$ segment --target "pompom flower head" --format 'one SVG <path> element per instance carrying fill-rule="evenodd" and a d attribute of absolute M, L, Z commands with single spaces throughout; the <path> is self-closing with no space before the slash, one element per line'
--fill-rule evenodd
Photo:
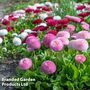
<path fill-rule="evenodd" d="M 21 32 L 23 33 L 19 34 L 19 37 L 22 39 L 24 39 L 29 35 L 25 32 Z"/>
<path fill-rule="evenodd" d="M 56 35 L 57 33 L 57 31 L 55 30 L 50 30 L 46 33 L 48 34 L 49 33 Z"/>
<path fill-rule="evenodd" d="M 50 33 L 49 33 L 45 35 L 43 39 L 43 42 L 46 48 L 47 46 L 47 49 L 50 45 L 50 43 L 54 38 L 55 40 L 55 35 Z"/>
<path fill-rule="evenodd" d="M 10 21 L 6 19 L 3 19 L 2 24 L 5 25 L 9 25 L 10 23 Z"/>
<path fill-rule="evenodd" d="M 83 17 L 83 18 L 89 15 L 89 12 L 82 12 L 78 14 L 78 16 Z"/>
<path fill-rule="evenodd" d="M 84 5 L 80 5 L 75 9 L 78 10 L 82 10 L 86 8 L 86 6 Z"/>
<path fill-rule="evenodd" d="M 1 31 L 0 29 L 0 36 L 4 36 L 8 34 L 8 31 L 6 29 L 2 29 Z"/>
<path fill-rule="evenodd" d="M 69 20 L 65 18 L 64 18 L 60 20 L 58 20 L 58 24 L 68 24 L 69 22 Z"/>
<path fill-rule="evenodd" d="M 17 46 L 21 45 L 22 42 L 20 38 L 16 37 L 14 37 L 13 40 L 13 44 Z"/>
<path fill-rule="evenodd" d="M 50 26 L 54 26 L 58 24 L 57 20 L 52 19 L 48 19 L 50 20 L 47 20 L 47 25 Z"/>
<path fill-rule="evenodd" d="M 82 29 L 87 30 L 89 30 L 90 29 L 88 24 L 86 24 L 88 25 L 84 24 L 80 26 L 82 26 Z"/>
<path fill-rule="evenodd" d="M 33 24 L 39 24 L 43 21 L 40 19 L 34 19 L 33 22 Z"/>
<path fill-rule="evenodd" d="M 27 38 L 26 41 L 27 44 L 30 48 L 37 49 L 41 47 L 41 44 L 38 38 L 34 36 L 31 36 Z"/>
<path fill-rule="evenodd" d="M 26 70 L 32 67 L 32 60 L 28 58 L 24 58 L 20 60 L 19 63 L 19 68 L 23 70 Z"/>
<path fill-rule="evenodd" d="M 67 15 L 64 17 L 72 21 L 77 22 L 81 22 L 81 19 L 79 17 Z"/>
<path fill-rule="evenodd" d="M 70 33 L 67 31 L 60 31 L 57 33 L 57 37 L 61 37 L 70 38 Z"/>
<path fill-rule="evenodd" d="M 83 63 L 86 59 L 86 58 L 83 54 L 79 54 L 75 56 L 75 61 L 80 62 L 78 63 Z"/>
<path fill-rule="evenodd" d="M 89 30 L 90 29 L 89 24 L 83 21 L 84 22 L 81 22 L 82 29 L 87 30 Z"/>
<path fill-rule="evenodd" d="M 60 20 L 62 18 L 59 16 L 54 16 L 53 19 L 56 20 Z"/>
<path fill-rule="evenodd" d="M 49 16 L 47 17 L 43 20 L 48 21 L 49 19 L 53 19 L 53 17 L 52 16 Z"/>
<path fill-rule="evenodd" d="M 40 17 L 40 19 L 44 20 L 47 16 L 48 18 L 48 15 L 44 13 L 39 15 Z"/>
<path fill-rule="evenodd" d="M 81 31 L 77 33 L 76 38 L 83 39 L 90 39 L 90 33 L 87 31 Z"/>
<path fill-rule="evenodd" d="M 63 37 L 58 37 L 57 39 L 61 40 L 63 44 L 64 45 L 68 45 L 69 44 L 69 40 L 67 38 Z"/>
<path fill-rule="evenodd" d="M 56 69 L 56 66 L 54 62 L 49 60 L 44 61 L 41 65 L 41 69 L 44 73 L 48 74 L 52 74 L 55 73 Z"/>
<path fill-rule="evenodd" d="M 57 51 L 55 52 L 62 50 L 63 49 L 63 45 L 62 41 L 58 39 L 53 39 L 55 40 L 52 40 L 50 44 L 50 48 L 54 51 Z"/>
<path fill-rule="evenodd" d="M 8 32 L 14 29 L 14 27 L 9 25 L 9 26 L 6 27 L 6 29 Z"/>
<path fill-rule="evenodd" d="M 66 30 L 71 33 L 75 30 L 75 26 L 70 24 L 68 26 L 67 24 Z"/>
<path fill-rule="evenodd" d="M 69 44 L 69 46 L 77 50 L 86 51 L 87 50 L 89 46 L 88 47 L 88 42 L 84 39 L 77 39 L 75 40 L 71 40 Z"/>

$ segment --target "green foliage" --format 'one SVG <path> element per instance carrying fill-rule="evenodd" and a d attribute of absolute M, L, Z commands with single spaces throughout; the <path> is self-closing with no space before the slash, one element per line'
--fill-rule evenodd
<path fill-rule="evenodd" d="M 89 0 L 74 0 L 77 2 L 86 3 L 84 2 L 89 2 Z"/>
<path fill-rule="evenodd" d="M 73 2 L 74 4 L 73 0 L 62 0 L 60 1 L 59 2 L 59 8 L 54 10 L 55 15 L 61 15 L 59 16 L 64 17 L 66 15 L 75 15 L 76 14 L 76 10 L 74 8 Z"/>
<path fill-rule="evenodd" d="M 85 17 L 85 21 L 89 23 L 90 23 L 90 16 L 86 16 L 88 17 Z"/>
<path fill-rule="evenodd" d="M 87 61 L 85 63 L 81 64 L 77 63 L 74 61 L 74 57 L 73 53 L 78 53 L 74 50 L 69 50 L 69 53 L 68 53 L 65 51 L 60 52 L 56 53 L 57 52 L 52 52 L 52 51 L 48 49 L 47 51 L 46 49 L 43 51 L 38 52 L 38 50 L 34 51 L 36 52 L 31 52 L 35 54 L 31 55 L 30 54 L 30 58 L 31 58 L 33 62 L 33 66 L 32 69 L 22 72 L 21 71 L 20 69 L 17 70 L 17 74 L 18 76 L 16 77 L 35 78 L 36 81 L 34 82 L 29 82 L 30 86 L 29 85 L 28 90 L 30 87 L 33 88 L 33 89 L 30 89 L 33 90 L 35 88 L 37 89 L 35 90 L 46 90 L 46 87 L 49 90 L 82 90 L 84 86 L 85 85 L 89 87 L 90 83 L 89 78 L 90 74 L 89 71 L 90 67 L 89 63 L 90 65 L 89 59 L 87 59 Z M 47 60 L 48 59 L 54 61 L 57 67 L 57 69 L 56 73 L 52 75 L 48 75 L 42 72 L 40 68 L 41 63 L 45 60 Z M 41 55 L 42 57 L 37 57 L 40 55 Z M 88 57 L 86 58 L 90 58 L 90 56 L 86 56 Z M 43 52 L 44 55 L 43 56 L 42 55 Z M 88 66 L 87 64 L 88 61 Z M 52 54 L 52 58 L 51 56 Z M 22 90 L 24 90 L 23 88 Z"/>

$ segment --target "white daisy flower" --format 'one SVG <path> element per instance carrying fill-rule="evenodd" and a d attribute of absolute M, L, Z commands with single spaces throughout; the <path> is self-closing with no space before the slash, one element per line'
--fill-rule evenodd
<path fill-rule="evenodd" d="M 24 32 L 23 31 L 20 35 L 19 33 L 19 37 L 22 39 L 25 39 L 27 37 L 28 33 Z"/>
<path fill-rule="evenodd" d="M 0 36 L 4 36 L 8 34 L 8 31 L 6 29 L 2 29 L 1 31 L 0 29 Z"/>
<path fill-rule="evenodd" d="M 28 8 L 30 8 L 36 10 L 37 8 L 38 7 L 34 6 L 29 5 Z"/>
<path fill-rule="evenodd" d="M 60 16 L 54 16 L 53 19 L 58 20 L 62 19 L 61 18 Z"/>
<path fill-rule="evenodd" d="M 46 2 L 45 4 L 46 6 L 53 7 L 53 4 L 50 2 Z"/>
<path fill-rule="evenodd" d="M 30 29 L 25 29 L 24 32 L 29 33 L 31 33 L 34 32 Z"/>
<path fill-rule="evenodd" d="M 17 46 L 21 45 L 22 42 L 20 38 L 16 37 L 14 37 L 13 40 L 13 44 Z"/>
<path fill-rule="evenodd" d="M 42 23 L 37 26 L 42 26 L 46 27 L 48 25 L 46 23 Z"/>
<path fill-rule="evenodd" d="M 42 20 L 44 20 L 47 16 L 48 18 L 48 14 L 44 13 L 39 15 Z"/>
<path fill-rule="evenodd" d="M 9 15 L 5 15 L 3 19 L 9 20 Z"/>

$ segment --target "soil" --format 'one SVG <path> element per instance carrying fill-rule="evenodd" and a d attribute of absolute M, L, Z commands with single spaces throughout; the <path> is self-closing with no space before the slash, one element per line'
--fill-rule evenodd
<path fill-rule="evenodd" d="M 0 4 L 0 17 L 3 17 L 4 16 L 3 11 L 4 5 L 2 4 Z"/>
<path fill-rule="evenodd" d="M 2 78 L 8 78 L 14 75 L 15 75 L 15 71 L 16 63 L 0 63 L 0 90 L 13 90 L 13 88 L 11 87 L 2 87 Z"/>
<path fill-rule="evenodd" d="M 12 76 L 15 75 L 15 71 L 16 63 L 9 61 L 7 63 L 5 62 L 0 62 L 0 90 L 14 90 L 13 87 L 2 87 L 2 78 L 7 78 Z M 0 1 L 0 18 L 4 17 L 4 11 L 3 11 L 8 5 L 9 7 L 11 3 L 8 3 L 12 0 L 8 0 L 8 2 L 6 2 Z M 2 61 L 1 59 L 0 61 Z"/>

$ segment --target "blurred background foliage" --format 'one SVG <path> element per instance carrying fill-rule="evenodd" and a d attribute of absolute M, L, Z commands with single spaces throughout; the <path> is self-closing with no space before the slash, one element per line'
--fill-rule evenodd
<path fill-rule="evenodd" d="M 74 11 L 75 13 L 75 11 L 72 6 L 70 2 L 70 1 L 75 2 L 84 2 L 82 3 L 86 2 L 90 1 L 90 0 L 0 0 L 0 7 L 2 5 L 3 6 L 3 10 L 1 11 L 5 14 L 8 14 L 12 12 L 13 11 L 24 8 L 25 6 L 26 8 L 26 6 L 31 4 L 32 5 L 35 3 L 42 3 L 48 1 L 54 3 L 58 3 L 60 8 L 62 8 L 63 11 L 64 9 L 64 15 L 62 12 L 63 16 L 67 14 L 73 15 L 74 14 L 75 15 Z M 58 15 L 60 15 L 61 12 L 57 12 L 60 10 L 56 11 L 55 9 L 55 13 Z M 67 7 L 67 8 L 66 9 L 66 7 Z M 68 13 L 68 11 L 69 11 L 69 12 Z"/>

